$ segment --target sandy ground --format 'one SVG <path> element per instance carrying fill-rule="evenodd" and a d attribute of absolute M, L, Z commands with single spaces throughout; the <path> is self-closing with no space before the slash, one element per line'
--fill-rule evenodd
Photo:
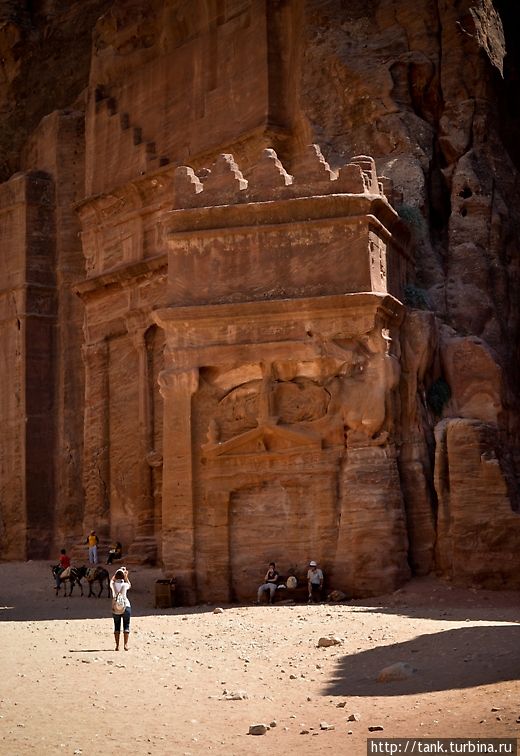
<path fill-rule="evenodd" d="M 0 563 L 0 756 L 32 754 L 154 754 L 314 754 L 366 754 L 367 737 L 517 737 L 520 732 L 520 627 L 517 623 L 520 594 L 469 591 L 453 588 L 429 578 L 416 579 L 391 596 L 336 605 L 290 606 L 226 606 L 223 613 L 213 613 L 214 606 L 154 610 L 154 585 L 159 571 L 140 567 L 131 571 L 133 616 L 130 651 L 114 651 L 110 605 L 108 598 L 55 597 L 48 562 Z M 376 682 L 381 668 L 404 661 L 416 670 L 408 679 L 395 682 Z M 342 638 L 342 645 L 318 649 L 318 638 L 331 634 Z M 263 736 L 248 735 L 249 725 L 277 723 Z M 369 726 L 382 726 L 384 730 L 370 734 Z M 320 729 L 321 722 L 335 727 L 329 730 Z M 248 697 L 229 701 L 235 693 Z M 360 715 L 356 721 L 347 721 L 350 714 Z"/>

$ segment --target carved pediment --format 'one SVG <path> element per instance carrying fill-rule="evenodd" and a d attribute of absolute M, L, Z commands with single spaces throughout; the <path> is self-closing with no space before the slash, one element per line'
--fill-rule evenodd
<path fill-rule="evenodd" d="M 306 450 L 321 449 L 321 440 L 319 436 L 311 431 L 290 429 L 284 426 L 271 424 L 263 424 L 258 427 L 240 434 L 224 442 L 218 443 L 209 443 L 202 446 L 203 453 L 207 457 L 212 458 L 222 456 L 233 456 L 291 451 L 299 449 Z"/>

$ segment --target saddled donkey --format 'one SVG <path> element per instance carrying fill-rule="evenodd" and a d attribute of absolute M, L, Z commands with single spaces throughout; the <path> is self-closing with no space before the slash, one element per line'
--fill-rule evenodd
<path fill-rule="evenodd" d="M 73 589 L 76 584 L 79 586 L 81 592 L 81 596 L 83 596 L 83 588 L 81 582 L 82 577 L 84 577 L 84 573 L 82 573 L 82 568 L 74 567 L 67 568 L 66 570 L 60 572 L 59 564 L 51 567 L 52 573 L 56 581 L 59 575 L 60 582 L 56 584 L 56 596 L 58 595 L 61 587 L 63 586 L 64 590 L 64 596 L 67 596 L 67 581 L 71 587 L 68 594 L 71 597 Z"/>
<path fill-rule="evenodd" d="M 89 589 L 88 597 L 95 595 L 93 589 L 93 584 L 97 582 L 99 585 L 99 592 L 97 596 L 98 598 L 101 596 L 105 582 L 106 580 L 107 594 L 109 598 L 111 594 L 109 580 L 109 574 L 107 570 L 98 566 L 89 568 L 85 567 L 79 568 L 82 572 L 82 576 L 84 576 L 88 583 Z"/>

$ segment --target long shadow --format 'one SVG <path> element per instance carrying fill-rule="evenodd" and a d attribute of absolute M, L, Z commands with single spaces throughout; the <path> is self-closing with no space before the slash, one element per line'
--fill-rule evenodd
<path fill-rule="evenodd" d="M 104 619 L 112 617 L 110 601 L 105 597 L 98 599 L 82 597 L 73 597 L 60 598 L 50 597 L 46 605 L 39 607 L 29 607 L 25 604 L 12 601 L 7 605 L 0 605 L 0 623 L 7 622 L 45 621 L 62 620 L 91 619 Z M 136 594 L 132 598 L 132 618 L 151 616 L 186 616 L 213 612 L 214 606 L 180 607 L 175 607 L 164 609 L 155 608 L 148 595 L 142 600 Z"/>
<path fill-rule="evenodd" d="M 56 595 L 49 564 L 45 562 L 22 563 L 1 563 L 0 602 L 0 622 L 16 622 L 111 618 L 111 606 L 106 587 L 101 597 L 97 598 L 98 586 L 95 587 L 95 596 L 88 598 L 88 584 L 83 580 L 84 597 L 80 595 L 79 588 L 75 586 L 72 596 Z M 213 611 L 214 606 L 176 607 L 165 609 L 155 608 L 155 580 L 163 575 L 158 568 L 138 568 L 131 569 L 132 588 L 129 597 L 132 604 L 133 617 L 173 615 L 186 615 Z"/>
<path fill-rule="evenodd" d="M 412 640 L 387 646 L 381 646 L 355 654 L 342 657 L 338 662 L 333 677 L 325 691 L 327 695 L 346 696 L 393 696 L 472 687 L 518 679 L 520 672 L 520 626 L 488 625 L 454 629 L 418 636 Z M 376 681 L 381 669 L 398 662 L 405 662 L 416 670 L 408 679 L 385 683 Z"/>
<path fill-rule="evenodd" d="M 376 606 L 372 607 L 362 606 L 354 606 L 357 613 L 378 615 L 378 623 L 381 623 L 381 616 L 388 615 L 398 616 L 411 619 L 426 619 L 438 621 L 457 622 L 466 621 L 511 622 L 518 621 L 520 605 L 516 604 L 508 607 L 488 607 L 480 605 L 470 606 L 436 606 L 432 607 L 424 606 Z"/>
<path fill-rule="evenodd" d="M 391 594 L 378 597 L 352 600 L 347 603 L 356 610 L 368 613 L 397 615 L 416 619 L 421 618 L 454 621 L 466 620 L 497 621 L 501 620 L 512 621 L 517 619 L 520 606 L 520 591 L 505 590 L 497 591 L 459 587 L 445 583 L 436 578 L 428 576 L 410 580 L 404 587 Z"/>

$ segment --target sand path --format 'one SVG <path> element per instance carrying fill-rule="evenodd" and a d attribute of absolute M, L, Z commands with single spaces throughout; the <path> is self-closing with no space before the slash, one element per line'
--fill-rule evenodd
<path fill-rule="evenodd" d="M 520 733 L 520 657 L 519 594 L 456 589 L 430 578 L 416 579 L 393 595 L 338 605 L 257 607 L 229 605 L 222 614 L 213 614 L 213 606 L 159 610 L 153 608 L 157 569 L 138 568 L 131 570 L 133 615 L 130 652 L 114 651 L 110 605 L 108 598 L 55 597 L 48 562 L 0 563 L 0 756 L 75 754 L 110 756 L 123 751 L 137 756 L 211 753 L 238 756 L 242 754 L 366 754 L 367 737 L 517 737 Z M 417 670 L 405 681 L 377 683 L 379 670 L 400 661 Z M 250 724 L 277 723 L 263 736 L 247 735 Z M 318 649 L 318 638 L 330 635 L 341 637 L 341 645 Z M 368 728 L 376 724 L 385 729 L 371 735 Z M 329 730 L 319 729 L 322 722 L 335 727 Z M 360 715 L 357 721 L 347 721 L 350 714 Z M 232 701 L 233 693 L 245 697 Z"/>

